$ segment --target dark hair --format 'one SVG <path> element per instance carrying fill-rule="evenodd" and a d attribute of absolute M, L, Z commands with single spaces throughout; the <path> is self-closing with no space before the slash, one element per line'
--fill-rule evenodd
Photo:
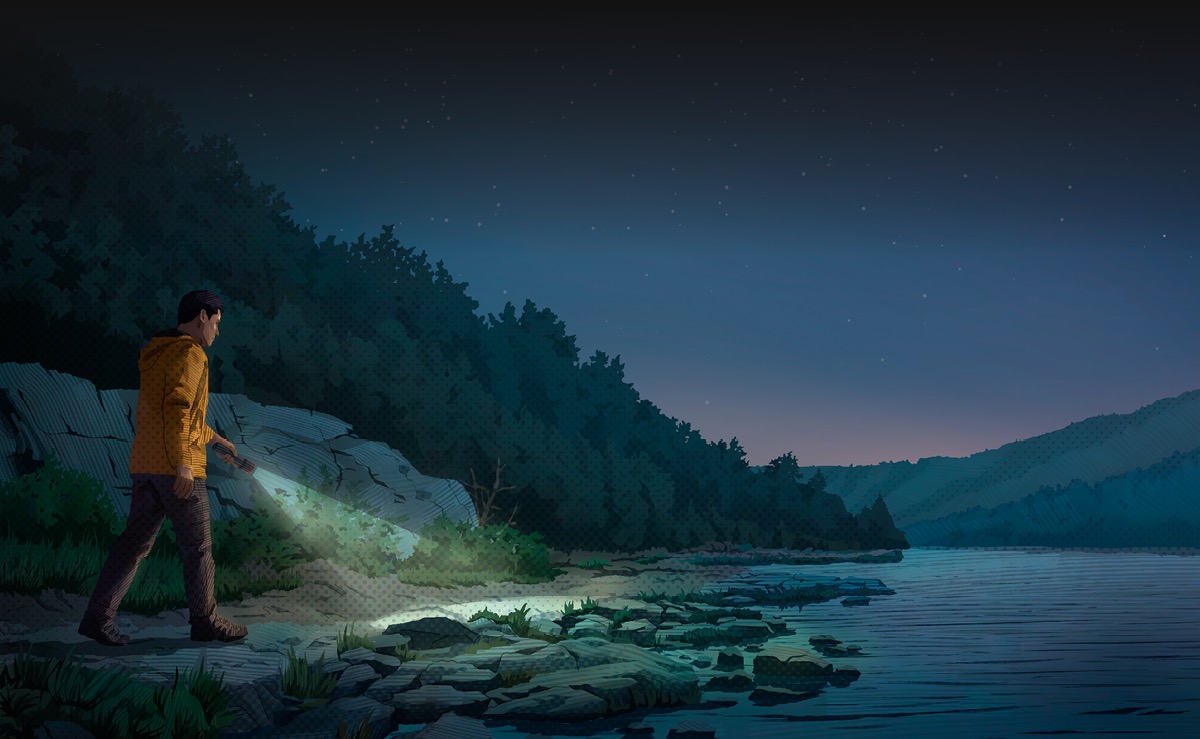
<path fill-rule="evenodd" d="M 179 304 L 178 311 L 178 323 L 183 324 L 192 321 L 199 313 L 201 309 L 205 310 L 210 318 L 224 308 L 219 296 L 209 291 L 203 290 L 195 290 L 184 295 Z"/>

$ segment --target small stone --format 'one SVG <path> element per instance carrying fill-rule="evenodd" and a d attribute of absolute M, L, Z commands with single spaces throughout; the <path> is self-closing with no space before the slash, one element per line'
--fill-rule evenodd
<path fill-rule="evenodd" d="M 745 670 L 738 670 L 727 675 L 717 675 L 704 685 L 704 689 L 708 691 L 735 692 L 746 692 L 756 687 L 753 679 Z"/>
<path fill-rule="evenodd" d="M 672 739 L 714 739 L 716 735 L 716 729 L 710 725 L 702 721 L 694 719 L 687 719 L 678 724 L 668 732 L 668 737 Z"/>
<path fill-rule="evenodd" d="M 723 670 L 736 670 L 744 667 L 745 660 L 743 656 L 737 649 L 731 648 L 721 649 L 717 656 L 716 668 Z"/>
<path fill-rule="evenodd" d="M 815 691 L 795 691 L 783 688 L 766 686 L 755 689 L 749 696 L 751 701 L 760 705 L 774 705 L 782 703 L 796 702 L 812 698 L 819 694 Z"/>

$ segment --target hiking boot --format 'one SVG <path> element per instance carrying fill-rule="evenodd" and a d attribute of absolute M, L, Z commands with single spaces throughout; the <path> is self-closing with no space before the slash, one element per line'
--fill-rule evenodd
<path fill-rule="evenodd" d="M 207 619 L 193 620 L 191 624 L 191 641 L 211 641 L 216 640 L 224 642 L 236 641 L 246 636 L 248 631 L 245 626 L 232 623 L 214 611 Z"/>
<path fill-rule="evenodd" d="M 110 646 L 124 646 L 130 641 L 128 636 L 117 632 L 114 622 L 110 620 L 100 620 L 86 613 L 78 628 L 79 634 L 92 639 L 103 645 Z"/>

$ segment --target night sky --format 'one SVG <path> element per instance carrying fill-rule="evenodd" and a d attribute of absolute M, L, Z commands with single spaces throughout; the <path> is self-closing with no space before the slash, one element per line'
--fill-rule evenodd
<path fill-rule="evenodd" d="M 105 87 L 144 84 L 175 105 L 191 135 L 229 133 L 251 177 L 284 191 L 296 222 L 349 241 L 392 223 L 401 242 L 440 260 L 487 314 L 530 300 L 562 318 L 586 360 L 596 349 L 622 358 L 628 382 L 666 414 L 691 423 L 707 440 L 738 438 L 753 465 L 792 450 L 802 464 L 850 464 L 971 454 L 1105 413 L 1123 413 L 1200 386 L 1200 62 L 1197 35 L 1181 17 L 1002 15 L 881 15 L 864 9 L 862 17 L 687 16 L 482 17 L 464 9 L 456 18 L 298 17 L 152 17 L 133 11 L 6 10 L 14 22 L 70 61 L 83 83 Z"/>

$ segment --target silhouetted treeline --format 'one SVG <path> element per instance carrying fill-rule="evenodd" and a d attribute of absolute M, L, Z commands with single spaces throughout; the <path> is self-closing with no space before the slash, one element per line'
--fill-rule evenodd
<path fill-rule="evenodd" d="M 210 350 L 212 392 L 239 393 L 259 402 L 308 408 L 345 419 L 359 435 L 393 445 L 427 475 L 490 482 L 499 458 L 513 491 L 498 501 L 507 510 L 520 503 L 514 522 L 521 530 L 541 532 L 552 547 L 637 549 L 655 546 L 679 548 L 715 540 L 800 548 L 848 549 L 907 546 L 881 502 L 854 517 L 818 478 L 797 483 L 795 457 L 785 454 L 760 473 L 750 468 L 737 441 L 709 443 L 686 423 L 665 416 L 625 381 L 620 360 L 600 352 L 583 361 L 562 320 L 530 302 L 485 317 L 444 265 L 398 242 L 389 226 L 351 242 L 316 238 L 314 230 L 297 226 L 281 191 L 250 181 L 229 138 L 207 136 L 193 143 L 173 107 L 144 89 L 102 91 L 80 87 L 66 63 L 13 39 L 6 46 L 0 94 L 0 283 L 7 320 L 0 322 L 0 361 L 32 362 L 90 379 L 100 388 L 137 388 L 137 354 L 147 337 L 172 324 L 179 295 L 191 289 L 210 288 L 226 300 L 221 336 Z"/>

